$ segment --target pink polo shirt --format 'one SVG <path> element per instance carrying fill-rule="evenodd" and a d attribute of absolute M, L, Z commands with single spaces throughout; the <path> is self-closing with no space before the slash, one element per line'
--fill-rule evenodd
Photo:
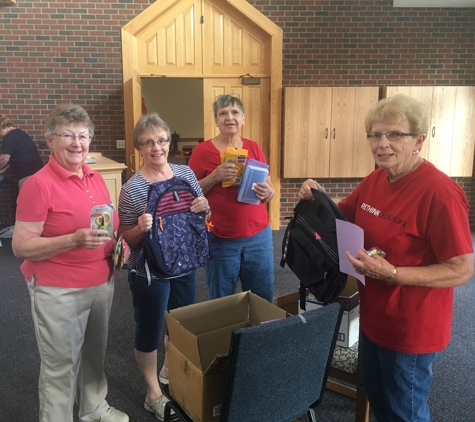
<path fill-rule="evenodd" d="M 16 219 L 20 221 L 35 222 L 44 222 L 42 237 L 53 237 L 73 233 L 82 228 L 90 228 L 90 211 L 93 206 L 111 203 L 110 196 L 102 176 L 83 163 L 84 180 L 62 168 L 52 153 L 48 164 L 28 179 L 23 186 L 18 196 L 17 203 Z M 95 286 L 104 283 L 112 277 L 113 265 L 111 257 L 113 245 L 112 241 L 97 249 L 91 250 L 80 247 L 67 251 L 41 261 L 24 261 L 20 268 L 23 275 L 29 280 L 35 275 L 37 285 L 43 285 L 76 288 L 81 288 Z M 114 232 L 117 228 L 119 223 L 117 214 L 114 210 Z"/>

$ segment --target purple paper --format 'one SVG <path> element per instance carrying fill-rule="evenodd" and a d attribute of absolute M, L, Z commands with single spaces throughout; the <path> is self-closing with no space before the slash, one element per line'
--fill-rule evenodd
<path fill-rule="evenodd" d="M 353 266 L 348 259 L 346 255 L 346 251 L 349 251 L 352 255 L 356 257 L 356 253 L 358 249 L 364 249 L 364 232 L 362 228 L 352 223 L 342 220 L 336 219 L 336 225 L 340 272 L 353 276 L 360 281 L 365 286 L 365 276 L 356 272 Z"/>

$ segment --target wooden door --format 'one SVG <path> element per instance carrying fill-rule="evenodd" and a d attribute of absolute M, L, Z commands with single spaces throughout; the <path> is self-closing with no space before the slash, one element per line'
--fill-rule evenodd
<path fill-rule="evenodd" d="M 355 90 L 355 98 L 352 151 L 352 177 L 362 177 L 372 172 L 375 167 L 375 162 L 366 136 L 365 121 L 366 116 L 370 109 L 378 102 L 379 92 L 379 87 L 357 87 Z"/>
<path fill-rule="evenodd" d="M 260 85 L 242 85 L 242 78 L 206 78 L 203 85 L 204 93 L 204 135 L 205 139 L 210 139 L 218 135 L 219 131 L 215 123 L 212 106 L 214 100 L 218 95 L 227 94 L 231 94 L 239 97 L 243 104 L 245 113 L 245 125 L 243 126 L 241 136 L 255 141 L 260 145 L 264 152 L 268 161 L 269 159 L 269 134 L 268 129 L 270 108 L 269 101 L 269 78 L 260 78 Z"/>
<path fill-rule="evenodd" d="M 319 88 L 313 87 L 286 87 L 284 98 L 284 162 L 284 177 L 291 178 L 316 177 L 329 177 L 330 165 L 329 161 L 331 136 L 330 131 L 331 106 L 332 88 L 328 87 Z"/>
<path fill-rule="evenodd" d="M 472 177 L 475 139 L 475 86 L 457 86 L 456 93 L 454 119 L 452 143 L 452 150 L 450 168 L 450 175 L 454 177 L 458 176 L 465 177 Z"/>
<path fill-rule="evenodd" d="M 431 141 L 431 129 L 432 127 L 430 121 L 431 112 L 432 108 L 433 90 L 433 86 L 389 86 L 385 88 L 385 92 L 384 96 L 385 98 L 401 93 L 409 96 L 421 102 L 425 105 L 427 110 L 429 114 L 429 126 L 426 140 L 424 142 L 419 155 L 423 158 L 429 160 L 429 153 Z"/>
<path fill-rule="evenodd" d="M 329 177 L 352 177 L 352 158 L 353 150 L 352 146 L 354 142 L 354 132 L 353 128 L 354 122 L 355 98 L 355 87 L 337 87 L 332 88 L 331 119 L 330 172 Z"/>

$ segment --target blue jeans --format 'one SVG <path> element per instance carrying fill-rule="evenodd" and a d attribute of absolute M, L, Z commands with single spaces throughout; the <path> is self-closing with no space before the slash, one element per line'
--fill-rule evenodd
<path fill-rule="evenodd" d="M 177 278 L 167 279 L 161 279 L 153 278 L 149 286 L 146 277 L 138 276 L 134 273 L 130 273 L 128 278 L 133 300 L 134 314 L 134 318 L 136 323 L 135 342 L 135 349 L 144 353 L 148 353 L 157 349 L 161 339 L 162 330 L 165 318 L 164 311 L 196 303 L 196 271 L 193 271 Z"/>
<path fill-rule="evenodd" d="M 273 255 L 272 232 L 270 226 L 251 237 L 241 238 L 222 238 L 210 233 L 210 244 L 213 258 L 206 264 L 205 269 L 210 298 L 213 299 L 230 295 L 236 293 L 237 282 L 240 277 L 243 292 L 249 290 L 253 293 L 271 302 L 273 301 L 274 272 L 274 260 Z"/>
<path fill-rule="evenodd" d="M 411 354 L 395 352 L 379 346 L 374 343 L 360 330 L 360 356 L 362 367 L 363 382 L 370 405 L 378 422 L 430 422 L 431 418 L 427 402 L 429 397 L 432 379 L 432 363 L 438 353 L 420 354 Z"/>

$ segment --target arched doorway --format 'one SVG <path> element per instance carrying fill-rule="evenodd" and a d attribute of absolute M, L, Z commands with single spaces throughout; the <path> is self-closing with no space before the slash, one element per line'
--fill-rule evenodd
<path fill-rule="evenodd" d="M 150 6 L 122 28 L 122 49 L 125 114 L 125 130 L 128 177 L 132 175 L 132 170 L 138 168 L 139 160 L 135 155 L 132 140 L 133 127 L 142 113 L 142 77 L 204 78 L 204 139 L 212 138 L 214 127 L 209 101 L 220 93 L 239 93 L 244 103 L 247 122 L 252 121 L 250 136 L 260 144 L 267 156 L 276 194 L 268 209 L 272 228 L 279 229 L 282 81 L 282 30 L 244 0 L 160 0 Z M 243 85 L 246 75 L 261 79 L 260 85 Z"/>

